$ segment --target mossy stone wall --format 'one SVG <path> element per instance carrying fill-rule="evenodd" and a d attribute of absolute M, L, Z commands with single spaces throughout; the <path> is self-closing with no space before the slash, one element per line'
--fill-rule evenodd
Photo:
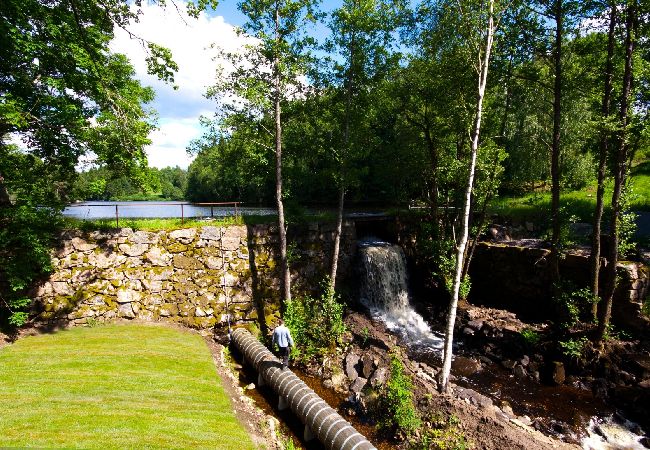
<path fill-rule="evenodd" d="M 44 322 L 68 321 L 75 324 L 111 321 L 120 318 L 175 322 L 196 328 L 207 328 L 226 324 L 229 315 L 232 322 L 256 321 L 262 313 L 268 322 L 279 310 L 279 253 L 277 225 L 259 225 L 219 227 L 209 226 L 157 232 L 136 231 L 126 228 L 110 232 L 96 232 L 67 231 L 60 236 L 59 245 L 52 257 L 54 271 L 48 280 L 39 285 L 33 294 L 33 313 L 38 320 Z M 294 228 L 290 233 L 292 278 L 294 295 L 312 294 L 329 270 L 334 233 L 334 225 L 312 223 Z M 356 240 L 354 222 L 346 222 L 344 227 L 338 273 L 348 274 Z"/>

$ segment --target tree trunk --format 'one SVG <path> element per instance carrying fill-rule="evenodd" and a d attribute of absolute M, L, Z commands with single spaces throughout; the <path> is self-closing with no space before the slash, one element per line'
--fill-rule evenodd
<path fill-rule="evenodd" d="M 332 258 L 330 281 L 333 293 L 336 286 L 336 280 L 338 265 L 338 261 L 340 250 L 340 243 L 342 231 L 342 227 L 344 208 L 345 189 L 342 185 L 339 190 L 337 220 L 334 241 L 334 245 Z"/>
<path fill-rule="evenodd" d="M 489 10 L 485 51 L 482 60 L 479 52 L 479 61 L 480 69 L 478 87 L 478 94 L 474 127 L 471 138 L 471 159 L 464 206 L 462 233 L 457 253 L 453 291 L 448 313 L 444 349 L 440 388 L 441 392 L 447 392 L 452 360 L 454 328 L 461 281 L 461 275 L 463 267 L 463 259 L 468 239 L 471 199 L 478 148 L 482 114 L 482 105 L 485 91 L 494 32 L 494 0 L 489 0 Z"/>
<path fill-rule="evenodd" d="M 287 255 L 287 238 L 282 193 L 282 135 L 281 112 L 281 87 L 280 65 L 279 56 L 275 55 L 273 63 L 274 79 L 274 109 L 275 131 L 276 174 L 276 200 L 278 212 L 278 223 L 280 243 L 280 253 L 282 277 L 280 285 L 281 309 L 282 313 L 285 311 L 287 303 L 291 301 L 290 270 Z M 276 32 L 276 42 L 279 42 L 279 10 L 276 2 L 275 18 Z"/>
<path fill-rule="evenodd" d="M 600 243 L 601 230 L 601 226 L 604 204 L 605 177 L 610 133 L 605 124 L 605 128 L 601 131 L 599 150 L 598 178 L 596 204 L 592 239 L 591 262 L 591 291 L 594 299 L 599 296 L 600 259 L 601 248 Z M 616 11 L 616 7 L 613 3 L 610 10 L 610 15 L 608 35 L 607 60 L 606 60 L 604 89 L 602 105 L 602 118 L 606 123 L 610 115 L 613 72 L 613 58 L 615 39 Z M 598 304 L 594 302 L 592 308 L 592 314 L 595 322 L 597 319 L 597 310 Z"/>
<path fill-rule="evenodd" d="M 0 174 L 0 207 L 7 206 L 11 206 L 12 204 L 11 199 L 8 192 L 5 184 L 4 183 L 4 179 L 1 173 Z"/>
<path fill-rule="evenodd" d="M 598 311 L 599 319 L 596 337 L 596 342 L 600 343 L 601 348 L 610 322 L 613 299 L 616 286 L 616 267 L 618 259 L 619 230 L 618 225 L 622 214 L 621 203 L 627 167 L 627 131 L 630 99 L 632 88 L 633 78 L 632 69 L 635 44 L 636 1 L 634 0 L 628 4 L 626 15 L 626 35 L 625 46 L 626 50 L 625 65 L 620 111 L 620 126 L 614 176 L 614 188 L 612 196 L 612 214 L 610 226 L 611 246 L 606 273 L 607 273 L 607 283 L 602 304 Z"/>
<path fill-rule="evenodd" d="M 437 147 L 431 134 L 431 132 L 428 117 L 425 116 L 423 120 L 424 133 L 432 165 L 430 201 L 431 219 L 433 226 L 433 239 L 439 239 L 439 217 L 438 186 L 437 173 L 439 161 Z"/>
<path fill-rule="evenodd" d="M 353 92 L 353 59 L 355 56 L 355 41 L 356 35 L 353 31 L 350 36 L 349 59 L 349 65 L 346 76 L 346 100 L 345 109 L 343 145 L 340 166 L 340 179 L 337 218 L 331 267 L 330 282 L 333 293 L 335 289 L 338 265 L 338 261 L 340 250 L 340 241 L 342 230 L 346 184 L 346 173 L 345 169 L 349 153 L 350 139 L 350 127 Z"/>
<path fill-rule="evenodd" d="M 563 24 L 563 9 L 562 0 L 556 0 L 555 5 L 555 20 L 556 24 L 554 49 L 553 53 L 554 57 L 554 76 L 553 125 L 553 130 L 551 154 L 551 171 L 552 185 L 551 190 L 552 194 L 551 209 L 552 229 L 550 263 L 551 277 L 553 284 L 553 292 L 557 297 L 560 279 L 559 268 L 559 253 L 561 225 L 560 210 L 560 165 L 561 113 L 562 85 L 562 46 Z"/>

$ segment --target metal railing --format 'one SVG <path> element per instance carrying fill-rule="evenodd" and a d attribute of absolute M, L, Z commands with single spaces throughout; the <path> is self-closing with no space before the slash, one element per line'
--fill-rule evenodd
<path fill-rule="evenodd" d="M 181 224 L 184 224 L 185 216 L 185 206 L 210 207 L 210 217 L 214 218 L 214 207 L 234 207 L 234 215 L 237 219 L 240 214 L 240 207 L 244 202 L 201 202 L 197 203 L 187 202 L 167 202 L 163 203 L 155 202 L 145 202 L 147 203 L 127 204 L 113 204 L 109 203 L 99 204 L 90 204 L 86 203 L 77 205 L 73 204 L 66 206 L 70 208 L 75 207 L 90 207 L 115 208 L 115 214 L 116 226 L 119 227 L 119 219 L 120 221 L 119 209 L 122 208 L 150 206 L 180 206 L 180 212 Z"/>

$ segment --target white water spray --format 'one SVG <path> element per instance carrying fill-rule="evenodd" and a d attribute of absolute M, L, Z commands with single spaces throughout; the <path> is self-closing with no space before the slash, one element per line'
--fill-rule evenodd
<path fill-rule="evenodd" d="M 422 317 L 410 306 L 407 282 L 406 261 L 404 253 L 399 246 L 377 241 L 365 241 L 360 243 L 360 256 L 363 275 L 361 282 L 361 302 L 368 307 L 373 318 L 381 320 L 393 332 L 399 335 L 406 341 L 408 346 L 440 350 L 444 344 L 441 337 L 431 332 L 429 327 Z"/>
<path fill-rule="evenodd" d="M 638 425 L 627 420 L 617 421 L 610 417 L 604 418 L 592 418 L 587 429 L 587 435 L 582 442 L 582 446 L 584 450 L 642 450 L 647 448 L 640 442 L 643 438 L 643 432 Z"/>

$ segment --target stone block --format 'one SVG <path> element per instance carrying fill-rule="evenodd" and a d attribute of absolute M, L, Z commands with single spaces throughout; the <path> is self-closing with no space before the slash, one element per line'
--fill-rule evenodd
<path fill-rule="evenodd" d="M 221 239 L 222 229 L 218 227 L 212 226 L 204 226 L 201 230 L 199 237 L 203 240 L 210 241 L 217 241 Z"/>
<path fill-rule="evenodd" d="M 176 240 L 182 244 L 186 245 L 191 243 L 194 239 L 196 235 L 197 230 L 194 228 L 189 228 L 187 229 L 175 230 L 169 233 L 169 237 Z"/>

